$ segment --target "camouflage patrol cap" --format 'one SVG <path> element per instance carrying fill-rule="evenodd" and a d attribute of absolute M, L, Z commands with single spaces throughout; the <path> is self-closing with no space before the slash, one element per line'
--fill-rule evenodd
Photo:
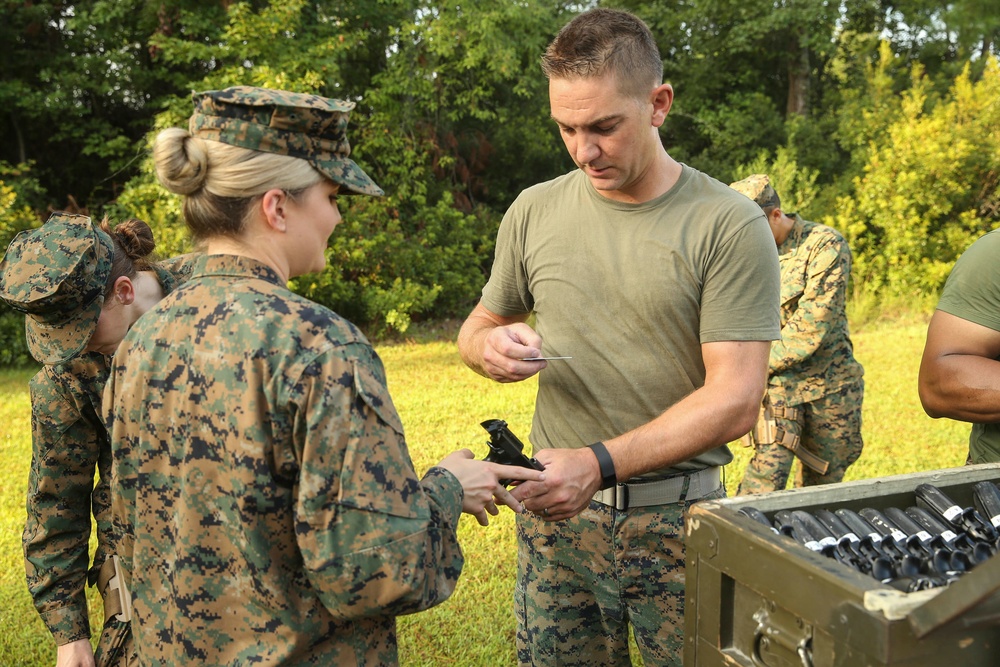
<path fill-rule="evenodd" d="M 763 209 L 780 206 L 780 202 L 777 193 L 770 184 L 769 177 L 765 174 L 754 174 L 742 180 L 732 183 L 730 187 L 753 200 Z"/>
<path fill-rule="evenodd" d="M 104 294 L 113 259 L 113 242 L 109 235 L 92 224 L 90 217 L 56 212 L 39 228 L 20 232 L 12 241 L 0 265 L 0 296 L 11 308 L 25 314 L 26 337 L 29 351 L 41 363 L 52 364 L 68 361 L 86 347 L 96 327 L 104 301 Z"/>
<path fill-rule="evenodd" d="M 189 122 L 189 131 L 195 136 L 249 149 L 305 159 L 321 173 L 341 186 L 345 192 L 381 196 L 384 192 L 356 163 L 349 159 L 350 147 L 346 133 L 350 113 L 356 103 L 313 95 L 245 86 L 237 86 L 221 90 L 194 93 L 195 111 Z"/>

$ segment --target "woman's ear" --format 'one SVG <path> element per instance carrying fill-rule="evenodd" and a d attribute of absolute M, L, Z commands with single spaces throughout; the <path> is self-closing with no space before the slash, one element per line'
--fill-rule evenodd
<path fill-rule="evenodd" d="M 275 231 L 286 232 L 286 223 L 285 216 L 288 203 L 288 195 L 284 190 L 275 188 L 264 193 L 261 203 L 263 214 L 268 226 Z"/>
<path fill-rule="evenodd" d="M 135 301 L 136 293 L 134 283 L 126 276 L 121 276 L 115 280 L 113 288 L 113 296 L 123 305 L 130 305 Z"/>

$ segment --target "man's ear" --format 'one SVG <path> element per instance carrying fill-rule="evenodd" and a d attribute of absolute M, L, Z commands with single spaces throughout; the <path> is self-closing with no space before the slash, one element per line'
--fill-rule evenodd
<path fill-rule="evenodd" d="M 673 95 L 673 90 L 670 84 L 664 83 L 652 90 L 651 99 L 653 107 L 652 124 L 655 127 L 659 127 L 664 123 L 667 116 L 672 105 Z"/>
<path fill-rule="evenodd" d="M 282 232 L 286 231 L 286 223 L 285 216 L 288 203 L 288 195 L 284 190 L 275 188 L 264 193 L 261 204 L 264 217 L 269 227 L 277 231 Z"/>
<path fill-rule="evenodd" d="M 129 305 L 133 303 L 136 297 L 135 287 L 131 279 L 126 276 L 121 276 L 115 280 L 113 288 L 113 295 L 122 305 Z"/>

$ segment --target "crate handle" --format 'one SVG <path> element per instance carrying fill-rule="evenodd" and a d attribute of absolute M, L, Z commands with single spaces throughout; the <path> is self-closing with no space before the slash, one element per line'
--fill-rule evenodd
<path fill-rule="evenodd" d="M 813 667 L 811 644 L 811 636 L 801 637 L 794 647 L 790 646 L 785 642 L 781 641 L 781 637 L 788 637 L 787 633 L 783 633 L 780 629 L 771 627 L 767 622 L 769 616 L 765 613 L 756 615 L 758 619 L 758 624 L 754 635 L 752 657 L 754 664 L 760 667 L 771 667 L 764 659 L 761 652 L 762 647 L 766 647 L 772 640 L 787 650 L 793 648 L 803 667 Z"/>

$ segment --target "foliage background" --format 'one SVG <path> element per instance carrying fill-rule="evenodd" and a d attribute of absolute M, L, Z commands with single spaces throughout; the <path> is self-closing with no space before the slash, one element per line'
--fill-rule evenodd
<path fill-rule="evenodd" d="M 383 199 L 355 197 L 343 204 L 346 222 L 330 241 L 328 270 L 292 286 L 359 323 L 373 336 L 404 332 L 415 321 L 464 315 L 474 303 L 491 265 L 494 232 L 506 208 L 522 188 L 573 168 L 548 117 L 547 87 L 537 61 L 546 44 L 571 16 L 596 4 L 627 8 L 648 21 L 658 39 L 676 99 L 661 136 L 671 155 L 726 182 L 756 171 L 770 172 L 788 207 L 845 232 L 855 252 L 857 312 L 873 316 L 895 304 L 931 306 L 954 260 L 971 241 L 996 226 L 1000 215 L 1000 79 L 996 59 L 1000 20 L 994 0 L 960 0 L 943 4 L 924 0 L 623 0 L 615 2 L 452 0 L 88 0 L 1 0 L 0 39 L 5 45 L 0 72 L 0 245 L 23 227 L 40 224 L 54 209 L 149 220 L 165 256 L 190 249 L 177 200 L 155 182 L 148 151 L 158 129 L 186 124 L 192 91 L 244 84 L 311 92 L 355 101 L 351 132 L 354 156 L 388 193 Z M 0 364 L 26 362 L 19 317 L 0 310 Z"/>

